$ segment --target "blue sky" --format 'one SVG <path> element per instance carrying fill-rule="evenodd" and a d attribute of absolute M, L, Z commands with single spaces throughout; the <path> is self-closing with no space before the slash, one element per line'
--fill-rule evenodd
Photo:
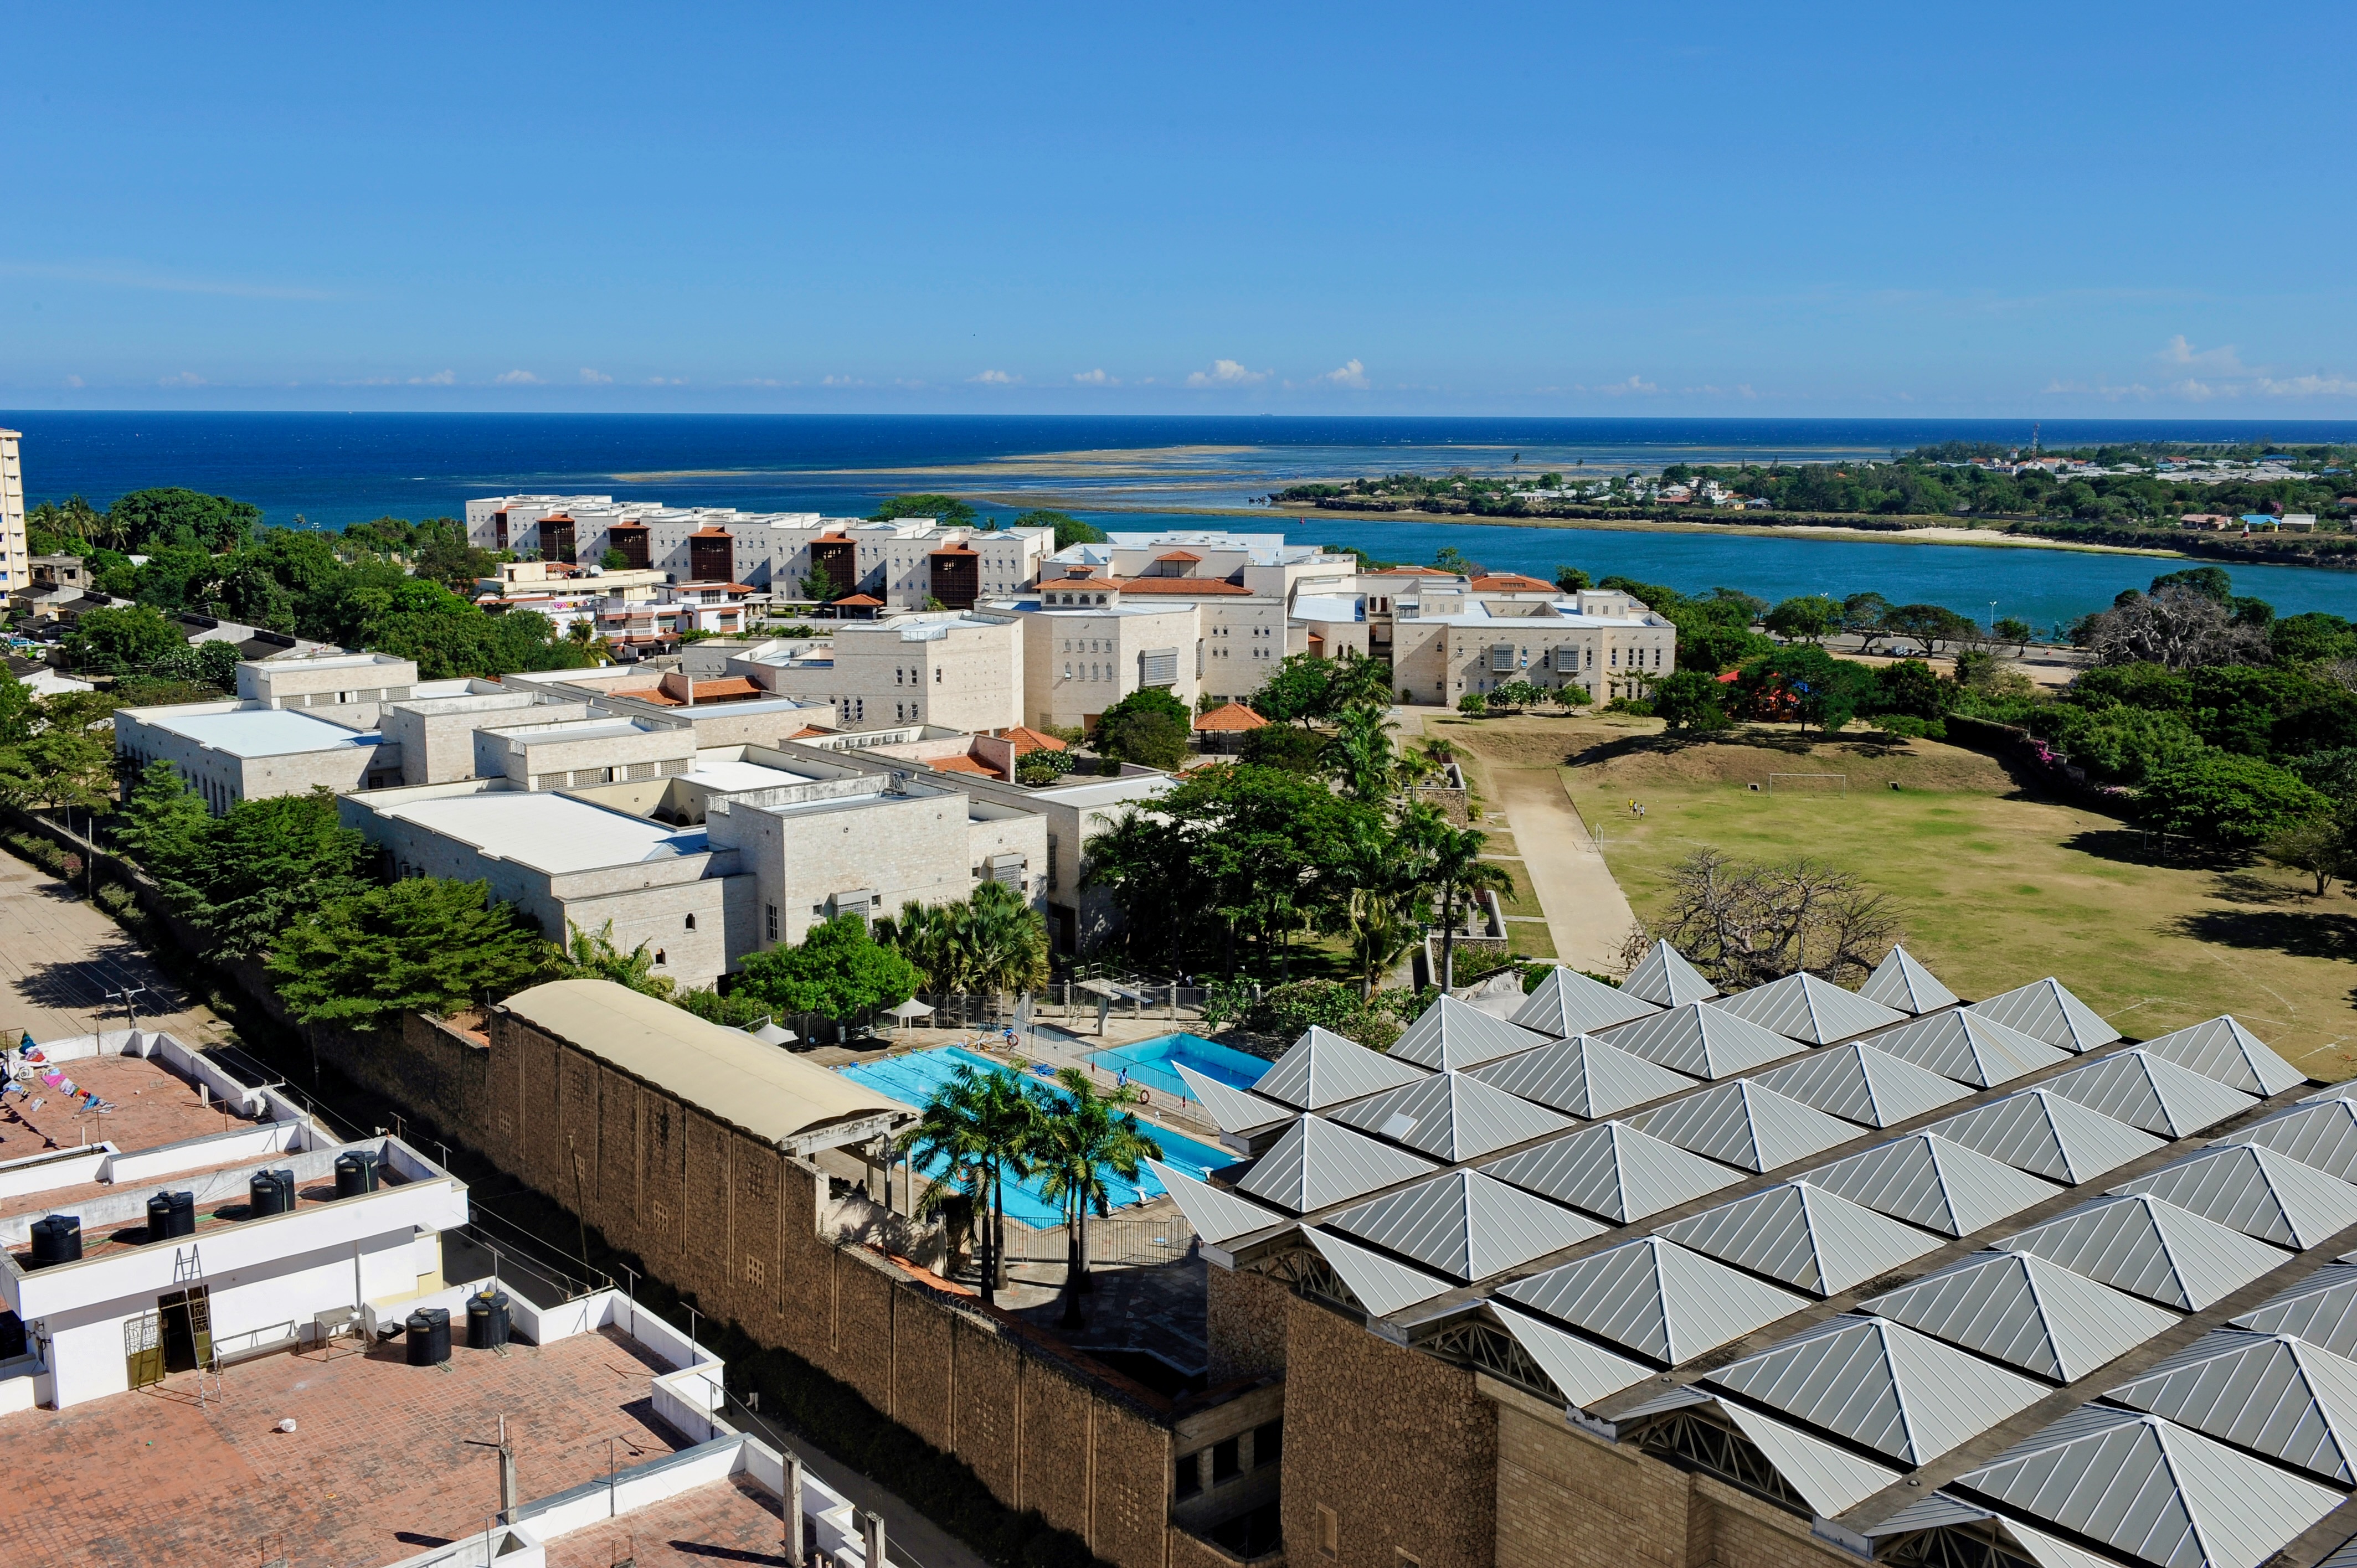
<path fill-rule="evenodd" d="M 8 217 L 0 231 L 0 404 L 23 407 L 1559 413 L 2349 416 L 2357 413 L 2357 254 L 2345 74 L 2357 8 L 2136 6 L 1262 5 L 509 7 L 19 7 L 9 20 Z"/>

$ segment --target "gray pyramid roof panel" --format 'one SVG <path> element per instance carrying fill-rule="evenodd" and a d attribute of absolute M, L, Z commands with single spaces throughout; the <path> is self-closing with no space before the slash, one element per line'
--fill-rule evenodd
<path fill-rule="evenodd" d="M 1957 1004 L 1959 998 L 1902 947 L 1896 944 L 1857 993 L 1867 1000 L 1913 1016 Z"/>
<path fill-rule="evenodd" d="M 2182 1312 L 2201 1310 L 2285 1262 L 2288 1253 L 2147 1196 L 2104 1197 L 1996 1243 L 1996 1248 L 2044 1257 L 2087 1277 Z"/>
<path fill-rule="evenodd" d="M 1392 1058 L 1436 1069 L 1469 1068 L 1537 1047 L 1546 1042 L 1547 1036 L 1518 1026 L 1444 993 L 1403 1034 L 1388 1053 Z"/>
<path fill-rule="evenodd" d="M 2075 1054 L 2114 1042 L 2123 1037 L 2056 980 L 2050 977 L 1970 1005 L 1968 1010 Z"/>
<path fill-rule="evenodd" d="M 1900 1472 L 1865 1459 L 1798 1428 L 1732 1402 L 1720 1402 L 1719 1407 L 1769 1462 L 1788 1485 L 1805 1500 L 1819 1518 L 1832 1518 L 1900 1479 Z"/>
<path fill-rule="evenodd" d="M 2302 1097 L 2299 1103 L 2308 1104 L 2357 1097 L 2357 1078 L 2330 1085 L 2324 1089 Z"/>
<path fill-rule="evenodd" d="M 2274 1458 L 2345 1487 L 2357 1484 L 2357 1365 L 2289 1337 L 2222 1328 L 2208 1334 L 2194 1345 L 2156 1364 L 2132 1381 L 2104 1391 L 2106 1400 L 2147 1412 L 2244 1449 Z"/>
<path fill-rule="evenodd" d="M 1537 1104 L 1584 1120 L 1600 1119 L 1696 1087 L 1696 1080 L 1590 1036 L 1580 1035 L 1469 1071 L 1469 1077 Z"/>
<path fill-rule="evenodd" d="M 1703 1353 L 1807 1307 L 1808 1298 L 1771 1286 L 1655 1236 L 1629 1241 L 1503 1287 L 1499 1295 L 1670 1366 Z"/>
<path fill-rule="evenodd" d="M 1556 964 L 1510 1017 L 1512 1023 L 1553 1037 L 1568 1037 L 1630 1022 L 1661 1010 L 1657 1004 L 1620 989 L 1609 986 L 1576 971 Z"/>
<path fill-rule="evenodd" d="M 2357 1101 L 2338 1098 L 2301 1102 L 2234 1134 L 2233 1141 L 2269 1147 L 2344 1182 L 2357 1183 Z"/>
<path fill-rule="evenodd" d="M 2162 1568 L 2260 1564 L 2341 1502 L 2343 1496 L 2156 1416 L 2102 1405 L 2086 1405 L 1951 1485 L 1953 1489 L 1986 1498 Z"/>
<path fill-rule="evenodd" d="M 2019 1091 L 1934 1124 L 1929 1130 L 2013 1166 L 2070 1186 L 2083 1182 L 2162 1147 L 2164 1140 L 2040 1089 Z"/>
<path fill-rule="evenodd" d="M 1181 1079 L 1222 1132 L 1241 1135 L 1268 1130 L 1292 1119 L 1297 1112 L 1289 1107 L 1211 1078 L 1182 1063 L 1173 1064 Z"/>
<path fill-rule="evenodd" d="M 1859 1310 L 1879 1316 L 2057 1383 L 2073 1381 L 2125 1354 L 2179 1321 L 2177 1316 L 2031 1254 L 1980 1251 L 1944 1270 L 1860 1304 Z"/>
<path fill-rule="evenodd" d="M 2060 1188 L 1933 1133 L 1924 1132 L 1877 1146 L 1807 1174 L 1803 1179 L 1861 1205 L 1954 1238 L 1969 1234 L 2056 1196 Z"/>
<path fill-rule="evenodd" d="M 2232 1321 L 2237 1326 L 2266 1334 L 2289 1334 L 2344 1359 L 2357 1359 L 2357 1264 L 2337 1262 L 2324 1267 Z"/>
<path fill-rule="evenodd" d="M 1472 1171 L 1456 1171 L 1347 1210 L 1328 1223 L 1361 1240 L 1468 1283 L 1512 1269 L 1603 1232 L 1606 1228 L 1592 1219 Z"/>
<path fill-rule="evenodd" d="M 2183 1137 L 2233 1117 L 2256 1104 L 2255 1099 L 2176 1064 L 2136 1049 L 2109 1055 L 2047 1080 L 2043 1088 L 2165 1139 Z"/>
<path fill-rule="evenodd" d="M 1572 1407 L 1586 1407 L 1609 1395 L 1651 1379 L 1654 1374 L 1652 1368 L 1617 1354 L 1501 1301 L 1491 1300 L 1486 1305 L 1501 1327 L 1521 1346 Z"/>
<path fill-rule="evenodd" d="M 1299 1109 L 1317 1111 L 1413 1081 L 1424 1076 L 1423 1070 L 1315 1026 L 1288 1048 L 1253 1086 L 1254 1092 Z"/>
<path fill-rule="evenodd" d="M 1904 1023 L 1908 1015 L 1857 995 L 1814 975 L 1801 972 L 1720 1000 L 1712 1004 L 1778 1034 L 1813 1045 L 1824 1045 Z"/>
<path fill-rule="evenodd" d="M 2278 1094 L 2304 1081 L 2306 1076 L 2266 1046 L 2231 1015 L 2222 1015 L 2143 1043 L 2142 1049 L 2262 1099 Z"/>
<path fill-rule="evenodd" d="M 1707 1383 L 1912 1466 L 1925 1464 L 2045 1396 L 2047 1388 L 1894 1322 L 1845 1315 L 1814 1326 L 1771 1348 L 1707 1375 Z"/>
<path fill-rule="evenodd" d="M 1865 1043 L 1940 1075 L 1976 1088 L 1996 1087 L 2037 1069 L 2068 1059 L 2068 1054 L 2038 1039 L 1965 1011 L 1947 1011 L 1876 1035 Z"/>
<path fill-rule="evenodd" d="M 1941 1239 L 1800 1181 L 1764 1189 L 1661 1228 L 1659 1234 L 1686 1248 L 1822 1296 L 1847 1290 L 1942 1246 Z"/>
<path fill-rule="evenodd" d="M 1804 1048 L 1802 1045 L 1704 1002 L 1684 1005 L 1607 1032 L 1603 1037 L 1613 1046 L 1692 1077 L 1716 1079 L 1735 1074 L 1795 1055 Z"/>
<path fill-rule="evenodd" d="M 1340 1277 L 1370 1316 L 1383 1317 L 1442 1294 L 1449 1288 L 1448 1281 L 1404 1265 L 1333 1235 L 1304 1227 L 1300 1232 Z"/>
<path fill-rule="evenodd" d="M 1212 1186 L 1189 1174 L 1151 1159 L 1145 1163 L 1173 1197 L 1200 1239 L 1215 1247 L 1254 1232 L 1290 1223 L 1290 1216 Z"/>
<path fill-rule="evenodd" d="M 2113 1190 L 2121 1193 L 2145 1193 L 2274 1245 L 2297 1250 L 2310 1248 L 2357 1223 L 2357 1188 L 2267 1147 L 2253 1144 L 2217 1144 Z"/>
<path fill-rule="evenodd" d="M 1664 1007 L 1675 1007 L 1717 996 L 1718 990 L 1668 943 L 1657 940 L 1648 953 L 1622 982 L 1620 991 Z"/>
<path fill-rule="evenodd" d="M 1631 1124 L 1649 1134 L 1706 1156 L 1758 1173 L 1776 1169 L 1858 1138 L 1859 1129 L 1759 1084 L 1756 1080 L 1739 1079 L 1668 1102 L 1631 1119 Z"/>
<path fill-rule="evenodd" d="M 1796 1062 L 1760 1074 L 1754 1081 L 1833 1115 L 1870 1127 L 1887 1127 L 1970 1096 L 1971 1089 L 1862 1042 L 1810 1053 Z"/>
<path fill-rule="evenodd" d="M 1571 1130 L 1573 1121 L 1462 1074 L 1452 1071 L 1437 1074 L 1335 1110 L 1329 1119 L 1410 1147 L 1448 1164 L 1477 1159 L 1551 1133 Z"/>
<path fill-rule="evenodd" d="M 1616 1122 L 1604 1123 L 1511 1155 L 1483 1167 L 1485 1174 L 1620 1224 L 1631 1222 L 1734 1184 L 1742 1178 L 1729 1168 Z"/>
<path fill-rule="evenodd" d="M 1429 1161 L 1310 1115 L 1287 1131 L 1237 1184 L 1238 1191 L 1301 1214 L 1367 1196 L 1382 1188 L 1430 1174 L 1437 1168 Z"/>

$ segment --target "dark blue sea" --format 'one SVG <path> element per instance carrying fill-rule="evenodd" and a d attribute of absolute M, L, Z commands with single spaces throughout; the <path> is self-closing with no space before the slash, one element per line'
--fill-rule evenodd
<path fill-rule="evenodd" d="M 1773 599 L 1796 593 L 1878 591 L 1895 602 L 1934 601 L 1986 620 L 1992 606 L 2042 628 L 2101 607 L 2172 564 L 2154 558 L 2026 549 L 1728 535 L 1258 518 L 1249 509 L 1284 484 L 1377 472 L 1604 470 L 1771 456 L 1789 462 L 1877 456 L 1951 439 L 2028 446 L 2027 421 L 1017 416 L 913 416 L 80 413 L 0 413 L 0 422 L 22 432 L 28 500 L 82 495 L 101 507 L 130 489 L 176 484 L 256 502 L 271 525 L 335 528 L 377 516 L 458 515 L 467 497 L 544 490 L 854 516 L 897 492 L 955 493 L 1001 519 L 1031 506 L 1057 506 L 1111 528 L 1182 522 L 1285 531 L 1303 542 L 1353 544 L 1386 560 L 1424 561 L 1450 544 L 1489 566 L 1546 573 L 1561 562 L 1694 590 L 1728 584 Z M 2048 448 L 2129 440 L 2357 442 L 2357 422 L 2049 421 L 2039 433 Z M 2236 586 L 2290 613 L 2318 608 L 2357 617 L 2357 574 L 2260 566 L 2235 571 Z"/>

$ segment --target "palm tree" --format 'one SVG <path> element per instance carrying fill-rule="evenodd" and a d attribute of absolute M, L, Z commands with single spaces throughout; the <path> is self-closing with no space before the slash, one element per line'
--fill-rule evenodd
<path fill-rule="evenodd" d="M 668 997 L 677 984 L 673 978 L 651 976 L 653 960 L 650 943 L 642 942 L 627 954 L 620 952 L 613 940 L 613 921 L 608 918 L 594 935 L 568 921 L 568 938 L 559 964 L 567 977 L 603 979 L 653 996 Z"/>
<path fill-rule="evenodd" d="M 984 1240 L 980 1257 L 983 1300 L 989 1305 L 1006 1281 L 1003 1183 L 1006 1176 L 1028 1176 L 1041 1128 L 1040 1108 L 1014 1071 L 962 1066 L 929 1097 L 916 1126 L 899 1139 L 898 1150 L 916 1165 L 942 1164 L 942 1169 L 917 1208 L 920 1216 L 941 1211 L 954 1183 L 961 1184 L 980 1201 Z"/>
<path fill-rule="evenodd" d="M 1515 886 L 1511 874 L 1500 864 L 1480 858 L 1488 835 L 1475 829 L 1454 829 L 1436 816 L 1433 822 L 1423 824 L 1420 834 L 1428 861 L 1425 869 L 1425 886 L 1437 890 L 1443 935 L 1442 989 L 1453 987 L 1453 962 L 1458 901 L 1461 897 L 1489 891 L 1510 894 Z"/>
<path fill-rule="evenodd" d="M 1339 717 L 1336 734 L 1328 750 L 1332 768 L 1349 793 L 1362 803 L 1376 804 L 1388 798 L 1397 768 L 1387 732 L 1397 727 L 1380 708 L 1361 705 L 1346 708 Z"/>
<path fill-rule="evenodd" d="M 913 901 L 905 902 L 899 915 L 879 919 L 873 929 L 877 943 L 896 949 L 922 972 L 927 985 L 935 995 L 977 991 L 1020 993 L 1047 983 L 1048 945 L 1044 918 L 1015 889 L 996 882 L 985 882 L 961 903 L 927 907 Z"/>
<path fill-rule="evenodd" d="M 1415 942 L 1421 931 L 1413 916 L 1425 878 L 1424 845 L 1417 828 L 1405 822 L 1396 831 L 1372 819 L 1354 823 L 1337 873 L 1347 890 L 1337 909 L 1340 932 L 1347 938 L 1361 977 L 1362 999 L 1372 996 L 1377 974 L 1391 968 Z M 1430 808 L 1418 808 L 1427 817 Z"/>
<path fill-rule="evenodd" d="M 1135 1114 L 1119 1109 L 1144 1098 L 1136 1087 L 1125 1084 L 1109 1093 L 1101 1093 L 1082 1071 L 1068 1067 L 1058 1073 L 1058 1090 L 1037 1090 L 1042 1118 L 1033 1168 L 1042 1174 L 1042 1194 L 1061 1206 L 1066 1219 L 1068 1249 L 1067 1288 L 1061 1325 L 1069 1329 L 1082 1326 L 1079 1297 L 1087 1288 L 1086 1219 L 1092 1208 L 1102 1218 L 1109 1211 L 1110 1193 L 1103 1177 L 1109 1172 L 1125 1181 L 1135 1181 L 1142 1159 L 1162 1157 L 1162 1146 L 1144 1132 Z"/>

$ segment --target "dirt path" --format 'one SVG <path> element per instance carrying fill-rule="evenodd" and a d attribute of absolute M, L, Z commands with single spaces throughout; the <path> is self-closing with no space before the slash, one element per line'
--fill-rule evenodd
<path fill-rule="evenodd" d="M 1620 950 L 1636 917 L 1582 819 L 1571 804 L 1555 768 L 1512 767 L 1482 757 L 1493 804 L 1504 812 L 1523 860 L 1520 868 L 1544 913 L 1558 959 L 1571 967 L 1610 974 L 1618 968 Z"/>
<path fill-rule="evenodd" d="M 0 850 L 0 1026 L 27 1030 L 37 1042 L 125 1026 L 122 998 L 106 994 L 126 986 L 147 988 L 135 999 L 141 1026 L 165 1029 L 192 1047 L 206 1043 L 223 1032 L 217 1019 L 160 971 L 119 926 L 40 868 Z"/>

